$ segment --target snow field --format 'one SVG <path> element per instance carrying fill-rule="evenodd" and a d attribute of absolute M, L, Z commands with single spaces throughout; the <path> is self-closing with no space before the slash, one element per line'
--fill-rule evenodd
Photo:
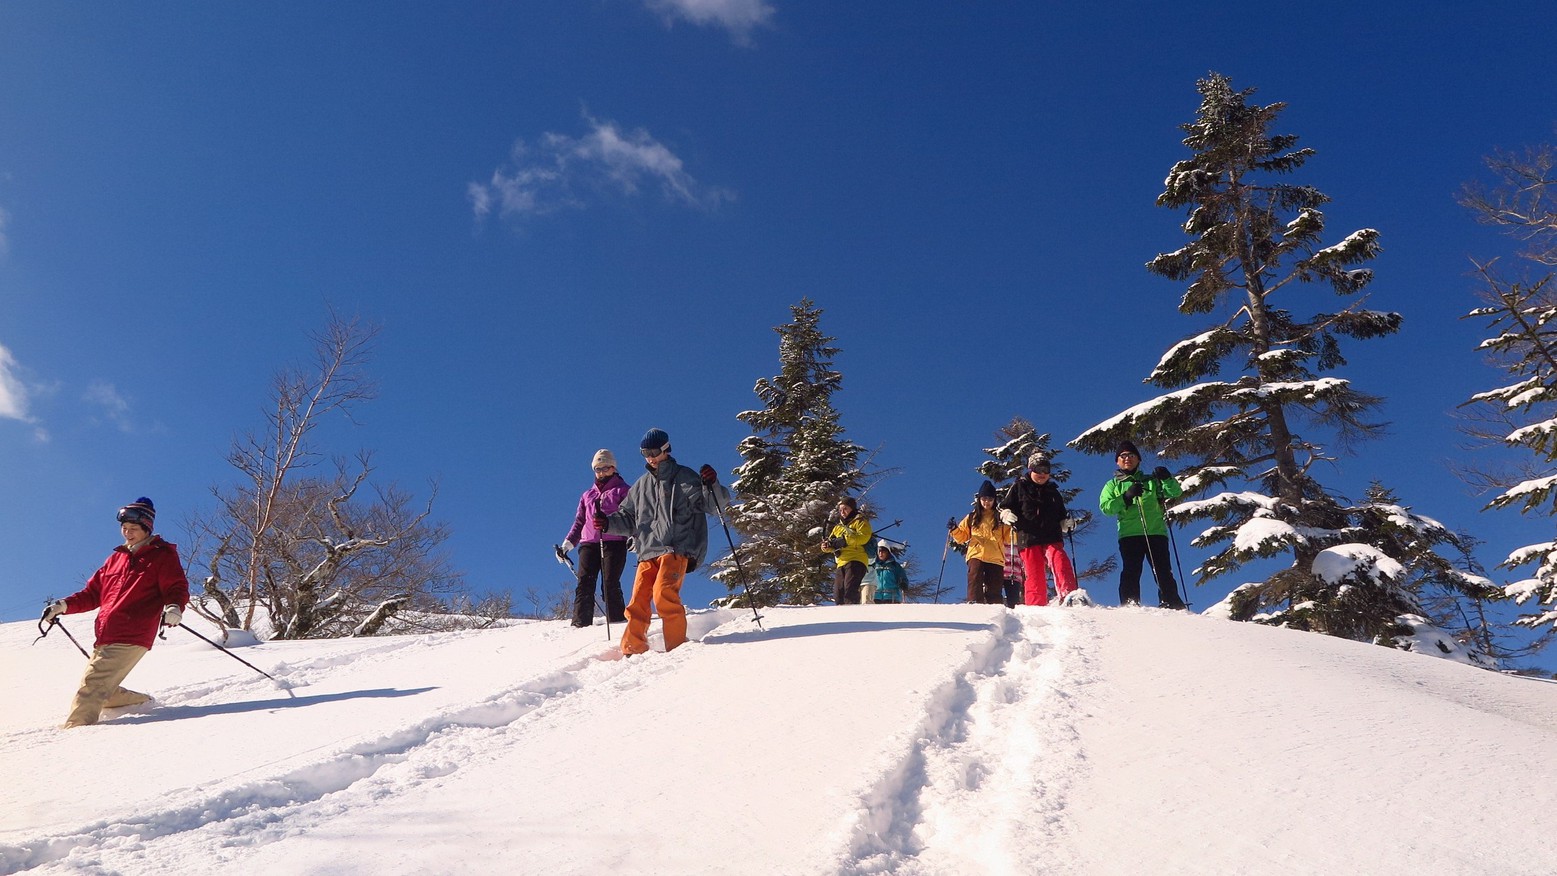
<path fill-rule="evenodd" d="M 1557 743 L 1557 685 L 1373 646 L 1158 609 L 903 605 L 769 609 L 759 631 L 748 612 L 693 612 L 685 648 L 609 660 L 603 627 L 575 630 L 561 622 L 383 639 L 269 643 L 236 650 L 295 690 L 286 691 L 192 637 L 159 644 L 129 681 L 158 700 L 72 732 L 56 730 L 85 661 L 54 637 L 34 647 L 32 624 L 0 624 L 0 846 L 0 873 L 157 874 L 199 866 L 254 873 L 361 874 L 879 874 L 1249 874 L 1253 876 L 1430 873 L 1546 876 L 1557 871 L 1557 839 L 1530 820 L 1557 807 L 1557 785 L 1541 757 Z"/>

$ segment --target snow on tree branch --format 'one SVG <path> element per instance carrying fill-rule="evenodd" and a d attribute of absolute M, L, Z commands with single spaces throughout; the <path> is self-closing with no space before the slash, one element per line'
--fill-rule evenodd
<path fill-rule="evenodd" d="M 1323 581 L 1332 585 L 1338 585 L 1347 581 L 1381 576 L 1398 581 L 1404 577 L 1404 568 L 1400 563 L 1370 545 L 1353 543 L 1327 548 L 1319 552 L 1312 564 L 1313 573 Z"/>

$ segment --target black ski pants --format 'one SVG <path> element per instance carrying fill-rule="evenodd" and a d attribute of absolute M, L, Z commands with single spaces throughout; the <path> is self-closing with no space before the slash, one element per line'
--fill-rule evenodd
<path fill-rule="evenodd" d="M 1185 607 L 1178 595 L 1178 586 L 1171 569 L 1169 543 L 1167 536 L 1163 535 L 1132 536 L 1119 539 L 1120 556 L 1122 561 L 1119 582 L 1119 604 L 1140 604 L 1140 578 L 1149 553 L 1150 565 L 1157 584 L 1159 605 L 1164 608 L 1179 609 Z"/>
<path fill-rule="evenodd" d="M 866 570 L 865 564 L 858 561 L 849 561 L 835 569 L 834 591 L 835 603 L 839 605 L 859 605 L 861 598 L 861 586 Z"/>
<path fill-rule="evenodd" d="M 612 624 L 625 622 L 624 602 L 621 578 L 625 565 L 627 549 L 624 539 L 598 542 L 586 542 L 578 546 L 578 569 L 573 611 L 573 625 L 587 626 L 593 623 L 597 575 L 601 580 L 601 589 L 608 619 Z"/>

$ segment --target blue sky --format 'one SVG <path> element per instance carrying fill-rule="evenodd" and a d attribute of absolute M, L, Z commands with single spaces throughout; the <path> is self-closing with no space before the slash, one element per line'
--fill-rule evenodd
<path fill-rule="evenodd" d="M 232 480 L 223 456 L 234 433 L 257 426 L 271 375 L 303 358 L 329 307 L 383 324 L 373 369 L 381 396 L 325 435 L 333 452 L 376 449 L 380 474 L 420 493 L 435 479 L 452 559 L 474 591 L 551 589 L 567 582 L 548 547 L 562 538 L 599 446 L 628 459 L 648 426 L 667 429 L 681 461 L 732 470 L 755 379 L 777 372 L 776 327 L 804 295 L 824 308 L 846 383 L 835 400 L 850 436 L 898 472 L 873 495 L 934 573 L 946 518 L 966 506 L 994 431 L 1019 414 L 1061 442 L 1155 394 L 1140 382 L 1168 345 L 1205 326 L 1174 311 L 1181 289 L 1145 272 L 1148 258 L 1183 245 L 1179 215 L 1153 205 L 1198 102 L 1194 82 L 1212 69 L 1289 106 L 1279 127 L 1319 151 L 1300 178 L 1328 193 L 1333 241 L 1362 226 L 1383 234 L 1371 306 L 1405 314 L 1399 336 L 1352 346 L 1345 376 L 1386 399 L 1392 435 L 1345 460 L 1327 482 L 1354 495 L 1379 476 L 1419 511 L 1485 538 L 1484 562 L 1550 535 L 1549 520 L 1488 513 L 1444 465 L 1463 453 L 1453 408 L 1502 378 L 1479 361 L 1468 258 L 1509 250 L 1453 201 L 1488 152 L 1552 140 L 1557 116 L 1547 65 L 1557 28 L 1524 10 L 1441 4 L 1108 4 L 630 0 L 465 4 L 404 3 L 101 4 L 11 1 L 0 5 L 0 523 L 13 544 L 0 585 L 0 620 L 34 617 L 45 598 L 73 592 L 117 541 L 113 510 L 142 494 L 158 502 L 160 532 L 180 542 L 186 513 L 210 508 L 209 486 Z M 1064 454 L 1091 501 L 1112 460 Z M 1112 552 L 1106 536 L 1080 546 L 1080 561 Z M 1190 592 L 1203 608 L 1238 581 Z M 697 576 L 690 602 L 722 593 Z M 1287 303 L 1302 313 L 1331 305 L 1319 297 Z"/>

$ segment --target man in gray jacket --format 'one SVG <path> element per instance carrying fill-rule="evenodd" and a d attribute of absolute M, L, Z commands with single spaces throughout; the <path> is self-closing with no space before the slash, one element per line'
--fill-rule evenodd
<path fill-rule="evenodd" d="M 601 532 L 631 536 L 635 541 L 638 562 L 630 601 L 626 608 L 627 625 L 619 646 L 623 654 L 629 656 L 646 652 L 652 602 L 661 617 L 666 652 L 686 642 L 686 614 L 678 593 L 686 574 L 704 562 L 708 547 L 708 525 L 706 515 L 721 513 L 730 501 L 729 491 L 718 482 L 716 470 L 705 464 L 696 472 L 677 463 L 669 454 L 671 449 L 668 434 L 657 428 L 648 431 L 639 445 L 649 470 L 634 483 L 614 514 L 595 516 L 594 523 Z"/>

